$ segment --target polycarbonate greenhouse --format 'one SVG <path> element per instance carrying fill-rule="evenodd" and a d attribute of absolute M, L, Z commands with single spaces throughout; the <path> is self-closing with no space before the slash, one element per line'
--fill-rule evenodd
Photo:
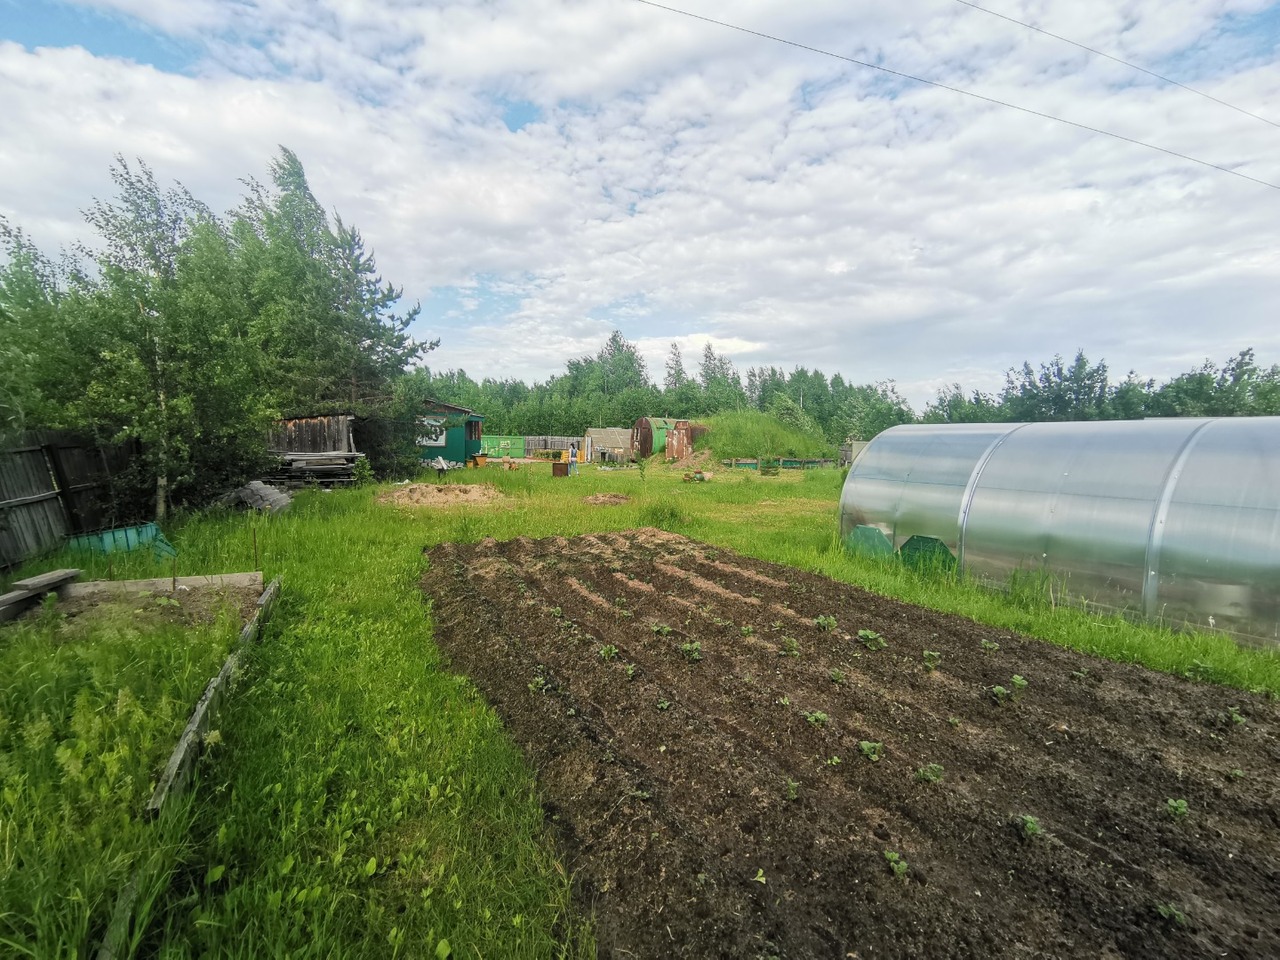
<path fill-rule="evenodd" d="M 1021 576 L 1063 600 L 1139 615 L 1172 626 L 1222 632 L 1253 641 L 1280 642 L 1280 417 L 1054 423 L 914 425 L 895 427 L 874 438 L 852 465 L 842 492 L 841 535 L 854 550 L 936 557 L 995 585 L 1008 585 Z"/>

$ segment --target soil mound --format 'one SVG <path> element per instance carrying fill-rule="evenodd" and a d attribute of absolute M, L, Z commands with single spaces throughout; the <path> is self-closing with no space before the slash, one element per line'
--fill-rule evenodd
<path fill-rule="evenodd" d="M 496 708 L 538 772 L 549 820 L 559 835 L 583 910 L 594 910 L 601 957 L 1280 957 L 1280 706 L 1260 697 L 1100 660 L 658 531 L 631 531 L 574 538 L 442 545 L 432 550 L 423 588 L 435 601 L 437 641 Z"/>
<path fill-rule="evenodd" d="M 592 505 L 620 505 L 630 502 L 630 497 L 626 495 L 613 493 L 598 493 L 583 498 L 583 502 Z"/>
<path fill-rule="evenodd" d="M 485 485 L 449 484 L 411 484 L 382 493 L 376 498 L 378 502 L 406 506 L 440 507 L 461 504 L 480 504 L 494 502 L 502 499 L 504 495 L 493 487 Z"/>

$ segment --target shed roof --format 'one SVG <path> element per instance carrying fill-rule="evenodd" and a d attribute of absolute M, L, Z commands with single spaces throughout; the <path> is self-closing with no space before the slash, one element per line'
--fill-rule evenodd
<path fill-rule="evenodd" d="M 631 444 L 631 432 L 629 428 L 613 427 L 605 428 L 588 428 L 585 435 L 592 440 L 593 445 L 609 449 L 628 449 Z"/>
<path fill-rule="evenodd" d="M 484 415 L 479 414 L 471 409 L 433 399 L 426 402 L 424 409 L 426 413 L 438 413 L 447 415 L 462 416 L 482 420 L 484 419 Z"/>

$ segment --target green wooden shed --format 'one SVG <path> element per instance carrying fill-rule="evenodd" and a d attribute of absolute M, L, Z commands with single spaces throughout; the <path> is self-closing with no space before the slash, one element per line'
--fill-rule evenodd
<path fill-rule="evenodd" d="M 482 441 L 482 426 L 484 417 L 470 409 L 439 401 L 433 400 L 427 402 L 419 419 L 420 429 L 417 443 L 421 457 L 425 461 L 441 456 L 447 461 L 464 463 L 474 456 L 483 452 Z"/>

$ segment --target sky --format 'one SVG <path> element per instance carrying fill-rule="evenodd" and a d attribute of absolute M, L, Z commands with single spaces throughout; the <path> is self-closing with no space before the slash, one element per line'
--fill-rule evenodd
<path fill-rule="evenodd" d="M 838 55 L 830 56 L 628 0 L 0 0 L 0 213 L 49 253 L 92 236 L 80 211 L 113 193 L 108 171 L 115 155 L 144 160 L 163 182 L 179 181 L 216 211 L 236 206 L 246 178 L 265 179 L 281 144 L 299 154 L 319 201 L 360 229 L 384 276 L 423 306 L 414 333 L 442 343 L 424 362 L 482 377 L 546 380 L 572 358 L 596 353 L 614 328 L 638 347 L 658 383 L 673 341 L 692 370 L 706 341 L 738 366 L 814 367 L 857 384 L 892 380 L 918 411 L 947 384 L 997 392 L 1008 368 L 1075 354 L 1161 380 L 1252 346 L 1262 364 L 1280 363 L 1280 191 L 1185 159 L 848 62 L 852 58 L 1105 130 L 1280 186 L 1280 3 L 1252 0 L 983 0 L 981 5 L 1176 80 L 1230 107 L 955 0 L 669 0 L 669 6 Z"/>

